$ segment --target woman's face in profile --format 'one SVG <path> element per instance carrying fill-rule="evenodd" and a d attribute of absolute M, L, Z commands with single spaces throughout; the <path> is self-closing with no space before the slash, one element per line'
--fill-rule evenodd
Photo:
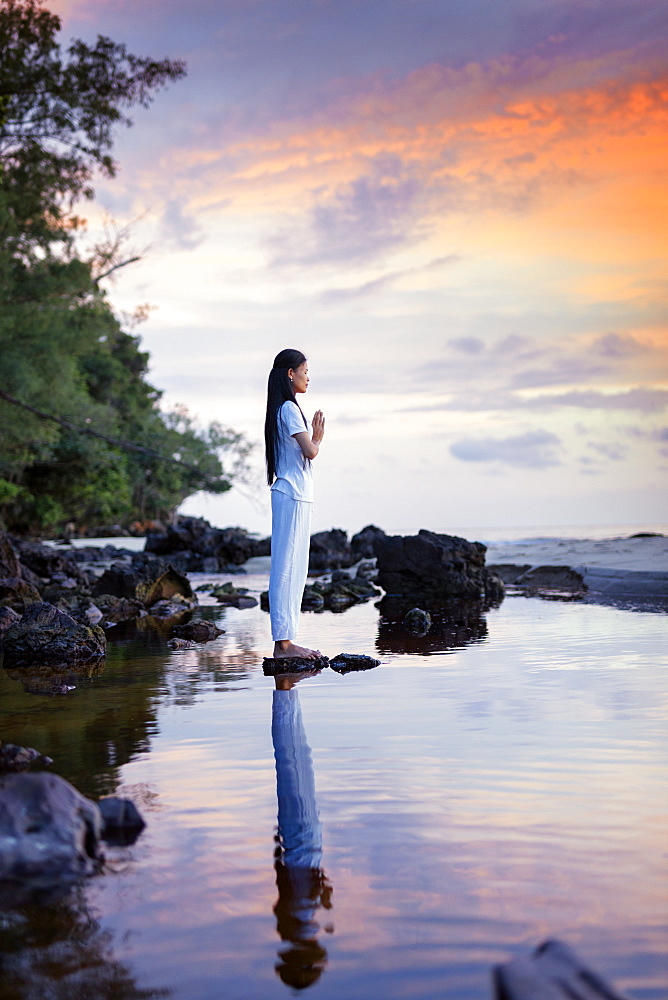
<path fill-rule="evenodd" d="M 308 362 L 304 361 L 300 366 L 295 369 L 291 369 L 289 373 L 295 393 L 305 393 L 309 384 L 308 367 Z"/>

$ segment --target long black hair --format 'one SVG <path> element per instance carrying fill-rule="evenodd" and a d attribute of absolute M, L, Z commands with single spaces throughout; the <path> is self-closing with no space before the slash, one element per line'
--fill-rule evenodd
<path fill-rule="evenodd" d="M 275 357 L 268 381 L 267 406 L 265 424 L 265 453 L 268 485 L 272 485 L 275 479 L 278 454 L 279 439 L 277 423 L 278 411 L 284 402 L 291 401 L 298 405 L 292 383 L 288 375 L 288 370 L 300 367 L 307 359 L 303 353 L 294 349 L 284 349 Z M 307 421 L 302 411 L 305 428 L 309 428 Z"/>

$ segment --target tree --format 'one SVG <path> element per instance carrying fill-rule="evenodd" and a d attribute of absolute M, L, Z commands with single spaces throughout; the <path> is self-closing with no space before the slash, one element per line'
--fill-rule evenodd
<path fill-rule="evenodd" d="M 239 435 L 215 425 L 204 431 L 182 412 L 169 416 L 159 410 L 160 393 L 145 380 L 149 356 L 140 350 L 138 338 L 123 330 L 99 285 L 101 274 L 122 264 L 115 247 L 93 260 L 81 257 L 76 238 L 84 224 L 74 211 L 81 198 L 92 198 L 95 171 L 113 177 L 117 167 L 112 155 L 115 128 L 133 124 L 127 112 L 135 105 L 147 107 L 158 89 L 186 74 L 182 61 L 156 61 L 127 53 L 126 47 L 100 35 L 93 47 L 75 39 L 63 57 L 57 38 L 62 23 L 40 0 L 0 0 L 0 352 L 4 398 L 0 400 L 0 507 L 9 526 L 25 530 L 53 530 L 68 521 L 100 523 L 144 517 L 167 517 L 186 496 L 200 488 L 223 493 L 243 466 L 250 445 Z"/>

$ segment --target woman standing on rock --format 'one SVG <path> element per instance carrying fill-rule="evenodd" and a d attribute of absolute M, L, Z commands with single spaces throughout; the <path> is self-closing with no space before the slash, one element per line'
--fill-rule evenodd
<path fill-rule="evenodd" d="M 271 566 L 269 588 L 270 615 L 275 657 L 302 657 L 314 660 L 321 652 L 296 645 L 299 614 L 308 568 L 313 487 L 311 462 L 317 456 L 324 434 L 325 419 L 320 409 L 316 412 L 310 426 L 296 399 L 296 394 L 306 393 L 309 382 L 307 361 L 302 352 L 288 348 L 277 355 L 269 376 L 265 434 L 267 478 L 271 488 L 272 524 Z"/>

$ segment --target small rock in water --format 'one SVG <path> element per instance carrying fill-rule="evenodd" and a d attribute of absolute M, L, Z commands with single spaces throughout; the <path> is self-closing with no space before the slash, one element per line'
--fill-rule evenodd
<path fill-rule="evenodd" d="M 414 606 L 404 617 L 403 622 L 404 627 L 409 631 L 418 635 L 426 635 L 431 626 L 431 616 L 428 612 Z"/>
<path fill-rule="evenodd" d="M 316 670 L 321 670 L 329 665 L 329 661 L 326 656 L 322 656 L 315 659 L 308 659 L 304 657 L 292 657 L 264 658 L 263 663 L 263 671 L 266 676 L 273 676 L 294 673 L 301 673 Z"/>
<path fill-rule="evenodd" d="M 194 648 L 197 644 L 192 640 L 181 638 L 173 638 L 168 640 L 166 644 L 169 649 L 178 650 Z"/>
<path fill-rule="evenodd" d="M 32 748 L 24 747 L 8 743 L 2 744 L 0 741 L 0 772 L 19 771 L 27 770 L 32 764 L 36 762 L 44 766 L 47 766 L 53 763 L 52 758 L 45 756 L 38 751 Z"/>
<path fill-rule="evenodd" d="M 133 802 L 127 799 L 111 796 L 100 799 L 97 804 L 101 814 L 103 823 L 102 838 L 109 844 L 116 846 L 128 846 L 134 843 L 146 824 Z"/>
<path fill-rule="evenodd" d="M 174 627 L 174 635 L 182 639 L 193 640 L 196 642 L 208 642 L 218 637 L 219 635 L 224 634 L 224 630 L 220 629 L 212 622 L 204 620 L 196 620 Z"/>
<path fill-rule="evenodd" d="M 379 666 L 381 661 L 367 655 L 342 652 L 329 661 L 329 665 L 332 669 L 341 674 L 353 671 L 358 671 L 370 669 Z"/>

